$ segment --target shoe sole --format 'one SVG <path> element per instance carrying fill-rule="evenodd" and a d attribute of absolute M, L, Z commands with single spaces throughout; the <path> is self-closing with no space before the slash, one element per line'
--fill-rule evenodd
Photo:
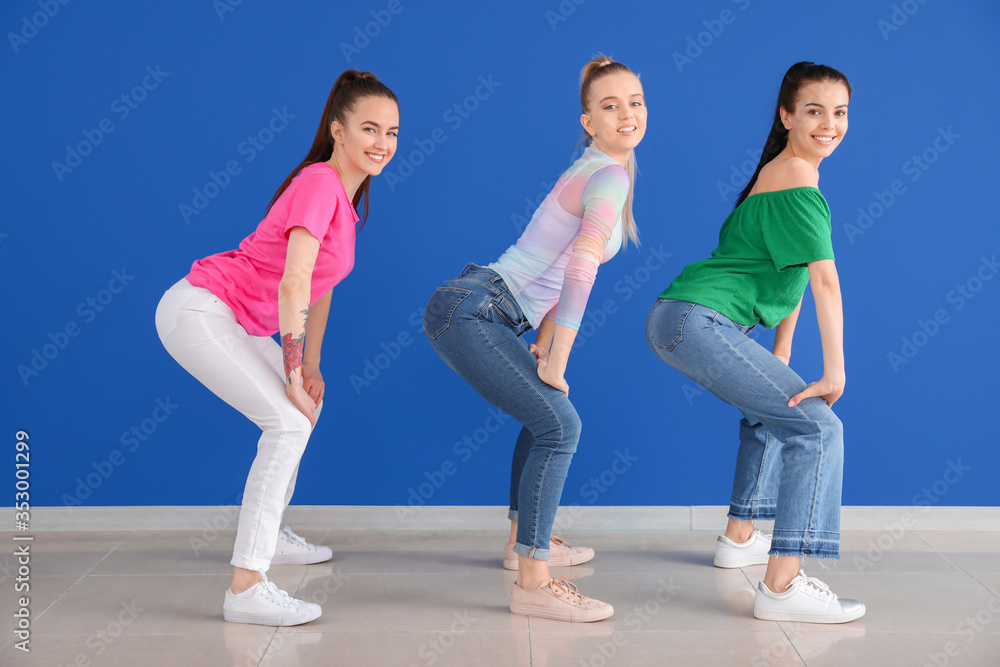
<path fill-rule="evenodd" d="M 510 606 L 510 611 L 514 614 L 537 617 L 566 622 L 594 622 L 604 620 L 612 616 L 614 612 L 612 605 L 600 609 L 587 612 L 582 612 L 583 618 L 579 617 L 575 618 L 571 616 L 567 618 L 565 614 L 559 614 L 551 609 L 544 607 L 535 607 L 531 605 L 525 605 L 517 604 L 512 602 Z"/>
<path fill-rule="evenodd" d="M 233 623 L 253 624 L 274 627 L 287 627 L 299 625 L 313 621 L 321 616 L 321 612 L 313 616 L 306 616 L 301 621 L 294 617 L 282 616 L 269 616 L 224 610 L 223 616 L 225 621 Z"/>
<path fill-rule="evenodd" d="M 309 565 L 328 561 L 332 559 L 332 554 L 329 558 L 320 557 L 319 554 L 294 554 L 292 555 L 275 555 L 270 562 L 271 565 Z"/>
<path fill-rule="evenodd" d="M 756 565 L 766 565 L 769 561 L 769 555 L 756 558 L 732 559 L 718 558 L 717 556 L 714 561 L 714 567 L 730 569 Z"/>
<path fill-rule="evenodd" d="M 566 567 L 578 565 L 588 562 L 595 557 L 595 553 L 592 548 L 588 548 L 587 550 L 568 559 L 551 559 L 547 561 L 549 567 Z M 504 569 L 515 571 L 519 569 L 517 557 L 511 560 L 504 557 L 503 564 Z"/>
<path fill-rule="evenodd" d="M 835 616 L 819 614 L 808 614 L 792 612 L 784 612 L 765 610 L 758 610 L 755 608 L 753 614 L 756 619 L 763 620 L 793 622 L 801 622 L 823 624 L 835 624 L 849 622 L 862 617 L 867 610 L 863 608 L 855 612 L 846 613 Z"/>

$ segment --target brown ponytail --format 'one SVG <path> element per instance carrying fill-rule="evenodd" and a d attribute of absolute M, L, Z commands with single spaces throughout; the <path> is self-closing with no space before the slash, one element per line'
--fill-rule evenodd
<path fill-rule="evenodd" d="M 336 80 L 326 103 L 316 135 L 309 151 L 301 163 L 289 174 L 273 196 L 268 206 L 268 212 L 297 174 L 305 167 L 311 164 L 328 161 L 333 154 L 334 142 L 331 132 L 331 123 L 335 120 L 345 124 L 347 117 L 353 110 L 358 100 L 368 97 L 381 97 L 392 100 L 398 105 L 398 99 L 394 93 L 371 73 L 351 69 L 343 72 Z M 369 203 L 368 196 L 371 177 L 367 176 L 355 194 L 352 203 L 361 216 L 362 228 L 367 218 Z M 363 197 L 364 201 L 363 215 L 358 208 Z"/>

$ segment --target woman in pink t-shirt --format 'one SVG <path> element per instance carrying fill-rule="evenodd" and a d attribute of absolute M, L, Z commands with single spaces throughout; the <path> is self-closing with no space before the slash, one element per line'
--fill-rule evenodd
<path fill-rule="evenodd" d="M 189 274 L 164 293 L 154 317 L 160 339 L 171 356 L 205 386 L 260 427 L 262 433 L 244 491 L 233 557 L 234 573 L 231 588 L 226 591 L 223 609 L 226 621 L 285 627 L 308 622 L 320 616 L 320 605 L 295 600 L 266 579 L 265 573 L 271 563 L 317 563 L 333 557 L 329 547 L 311 545 L 287 528 L 279 532 L 282 515 L 292 496 L 299 463 L 322 406 L 325 385 L 319 369 L 320 351 L 334 287 L 353 269 L 358 208 L 364 198 L 363 218 L 367 218 L 370 177 L 379 174 L 396 151 L 399 103 L 394 93 L 371 74 L 348 69 L 335 81 L 310 152 L 279 187 L 261 224 L 234 249 L 195 261 Z M 281 346 L 270 336 L 280 331 Z"/>

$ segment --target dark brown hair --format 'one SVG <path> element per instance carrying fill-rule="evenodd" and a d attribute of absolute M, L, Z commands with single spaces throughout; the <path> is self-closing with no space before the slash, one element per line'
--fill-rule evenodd
<path fill-rule="evenodd" d="M 788 131 L 783 125 L 780 114 L 782 108 L 790 114 L 794 111 L 800 89 L 808 83 L 829 81 L 842 83 L 847 88 L 849 100 L 852 94 L 852 89 L 845 75 L 837 70 L 827 66 L 805 61 L 794 64 L 785 74 L 779 90 L 772 127 L 766 142 L 758 165 L 751 179 L 738 198 L 734 208 L 738 207 L 749 195 L 755 184 L 762 168 L 779 154 L 788 144 Z"/>
<path fill-rule="evenodd" d="M 333 153 L 334 143 L 331 131 L 331 123 L 335 120 L 343 124 L 359 100 L 368 97 L 382 97 L 393 101 L 398 105 L 398 100 L 395 94 L 372 74 L 351 69 L 344 72 L 337 78 L 330 93 L 312 146 L 303 160 L 287 177 L 275 193 L 268 206 L 268 212 L 297 174 L 308 165 L 329 160 Z M 367 218 L 369 205 L 368 195 L 371 177 L 367 175 L 353 197 L 352 203 L 361 216 L 362 228 Z M 362 198 L 365 200 L 363 213 L 358 209 Z"/>

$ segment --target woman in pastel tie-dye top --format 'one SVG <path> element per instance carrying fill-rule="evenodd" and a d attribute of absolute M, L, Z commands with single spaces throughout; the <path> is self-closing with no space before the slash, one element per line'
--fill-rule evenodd
<path fill-rule="evenodd" d="M 513 453 L 510 500 L 511 537 L 505 552 L 504 567 L 519 570 L 511 598 L 511 612 L 569 621 L 598 621 L 613 615 L 612 605 L 579 595 L 574 584 L 550 578 L 548 566 L 568 566 L 588 561 L 595 555 L 591 548 L 572 547 L 551 534 L 565 479 L 580 436 L 581 420 L 568 398 L 569 387 L 563 375 L 600 264 L 617 254 L 625 234 L 635 243 L 637 235 L 631 209 L 635 167 L 634 149 L 644 136 L 646 120 L 645 100 L 639 78 L 628 67 L 601 56 L 588 63 L 581 75 L 582 124 L 586 133 L 586 151 L 562 176 L 535 213 L 521 237 L 497 261 L 487 266 L 468 264 L 460 276 L 439 287 L 429 301 L 424 316 L 424 331 L 437 354 L 486 399 L 524 424 Z M 535 342 L 529 346 L 521 335 L 536 328 Z"/>

